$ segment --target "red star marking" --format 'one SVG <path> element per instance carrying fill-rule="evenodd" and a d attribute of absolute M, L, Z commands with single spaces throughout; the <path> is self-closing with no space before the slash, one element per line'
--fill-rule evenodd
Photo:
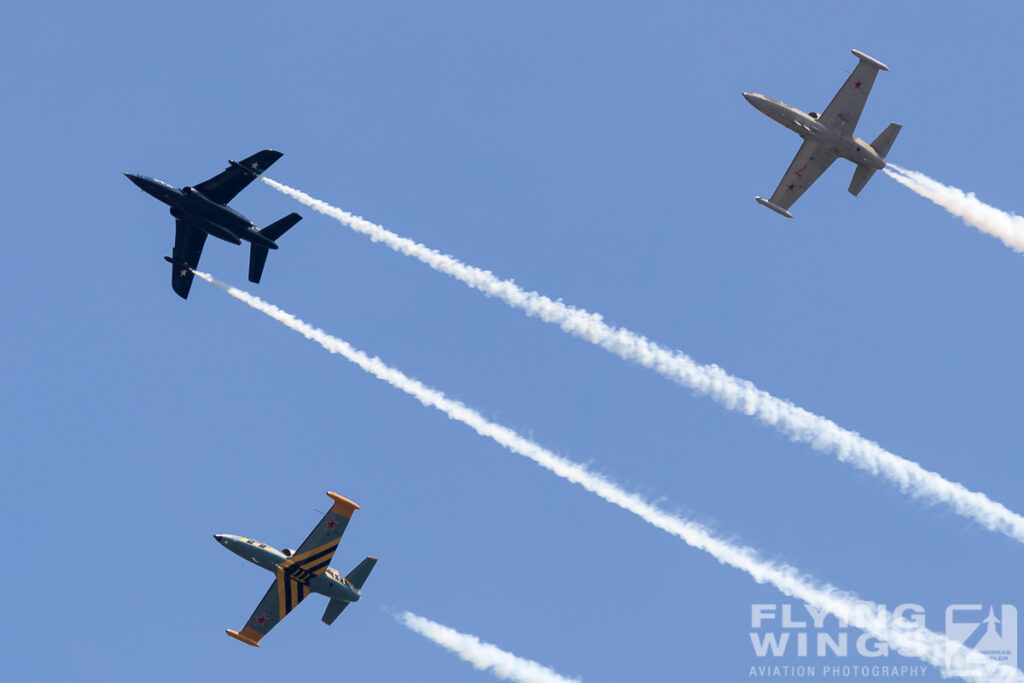
<path fill-rule="evenodd" d="M 256 622 L 260 625 L 264 625 L 266 618 L 265 616 L 261 616 L 256 619 Z"/>
<path fill-rule="evenodd" d="M 855 85 L 855 89 L 860 89 L 862 85 L 862 81 L 856 81 L 854 85 Z"/>
<path fill-rule="evenodd" d="M 795 187 L 795 185 L 794 183 L 790 183 L 787 187 L 788 192 L 789 191 L 793 191 Z"/>
<path fill-rule="evenodd" d="M 336 525 L 336 520 L 329 520 L 326 525 L 327 529 L 333 530 Z"/>

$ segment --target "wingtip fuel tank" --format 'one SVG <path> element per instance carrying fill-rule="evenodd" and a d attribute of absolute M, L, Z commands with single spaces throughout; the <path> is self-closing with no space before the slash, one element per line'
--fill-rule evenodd
<path fill-rule="evenodd" d="M 787 210 L 759 196 L 755 196 L 755 200 L 760 204 L 788 218 L 793 218 L 793 215 Z"/>
<path fill-rule="evenodd" d="M 242 642 L 255 647 L 260 647 L 259 643 L 253 638 L 245 634 L 245 631 L 252 631 L 252 629 L 243 628 L 243 633 L 230 629 L 226 629 L 226 634 Z M 262 636 L 262 633 L 257 635 Z"/>
<path fill-rule="evenodd" d="M 883 63 L 858 50 L 851 50 L 852 54 L 862 60 L 872 65 L 881 70 L 889 71 L 889 68 Z"/>

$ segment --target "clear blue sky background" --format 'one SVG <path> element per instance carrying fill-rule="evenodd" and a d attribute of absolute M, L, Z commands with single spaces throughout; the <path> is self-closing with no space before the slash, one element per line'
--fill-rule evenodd
<path fill-rule="evenodd" d="M 742 90 L 763 93 L 820 112 L 854 66 L 853 47 L 886 62 L 857 131 L 869 141 L 892 120 L 905 126 L 889 157 L 1011 210 L 1020 209 L 1022 79 L 1020 5 L 822 4 L 808 11 L 766 3 L 372 3 L 153 3 L 13 4 L 0 27 L 4 80 L 0 282 L 4 294 L 0 413 L 4 562 L 3 677 L 9 680 L 484 680 L 489 678 L 394 622 L 392 613 L 408 609 L 585 680 L 746 680 L 750 665 L 799 661 L 757 659 L 749 642 L 751 603 L 793 602 L 434 412 L 198 280 L 187 303 L 170 291 L 171 217 L 120 174 L 139 171 L 179 185 L 198 182 L 265 146 L 285 152 L 270 175 L 385 226 L 709 361 L 1020 511 L 1024 263 L 1019 256 L 879 174 L 856 200 L 845 192 L 854 166 L 840 160 L 783 220 L 752 200 L 772 193 L 800 140 L 744 103 Z M 850 467 L 434 273 L 255 183 L 232 204 L 262 225 L 296 209 L 304 215 L 252 291 L 563 454 L 773 557 L 879 603 L 920 603 L 937 631 L 948 603 L 1014 603 L 1020 607 L 1021 546 Z M 272 579 L 215 544 L 216 531 L 254 536 L 279 547 L 298 545 L 328 504 L 327 489 L 361 503 L 333 564 L 344 572 L 368 554 L 381 557 L 362 599 L 329 629 L 319 623 L 325 600 L 311 597 L 255 650 L 228 639 L 222 630 L 241 627 Z M 223 280 L 245 286 L 247 250 L 210 239 L 201 266 Z M 816 664 L 875 663 L 852 655 L 806 661 Z"/>

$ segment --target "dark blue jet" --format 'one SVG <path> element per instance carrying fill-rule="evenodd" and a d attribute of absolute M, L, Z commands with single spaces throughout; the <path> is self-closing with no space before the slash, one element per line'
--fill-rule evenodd
<path fill-rule="evenodd" d="M 254 223 L 226 205 L 241 191 L 283 155 L 275 150 L 263 150 L 239 162 L 229 160 L 229 167 L 219 174 L 197 185 L 177 188 L 154 178 L 127 173 L 123 174 L 144 191 L 170 206 L 170 213 L 176 220 L 176 233 L 172 256 L 164 258 L 172 264 L 172 289 L 183 298 L 187 298 L 194 277 L 192 269 L 197 268 L 207 235 L 240 245 L 243 240 L 250 242 L 249 280 L 255 284 L 260 281 L 269 250 L 279 248 L 275 241 L 302 218 L 294 212 L 260 230 Z"/>

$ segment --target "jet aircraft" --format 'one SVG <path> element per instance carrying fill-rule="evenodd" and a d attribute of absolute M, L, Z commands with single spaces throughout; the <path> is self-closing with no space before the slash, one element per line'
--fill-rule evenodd
<path fill-rule="evenodd" d="M 250 242 L 249 280 L 255 284 L 260 281 L 269 250 L 279 248 L 275 241 L 302 218 L 298 213 L 292 213 L 262 229 L 258 229 L 253 222 L 226 204 L 283 155 L 275 150 L 263 150 L 239 162 L 232 160 L 223 172 L 197 185 L 177 188 L 157 179 L 128 173 L 123 174 L 145 192 L 170 206 L 170 213 L 176 220 L 176 233 L 172 256 L 164 258 L 172 264 L 172 288 L 181 297 L 187 299 L 194 276 L 192 270 L 197 267 L 208 234 L 234 244 L 241 244 L 242 240 Z"/>
<path fill-rule="evenodd" d="M 758 110 L 801 136 L 805 140 L 771 198 L 754 197 L 757 202 L 787 217 L 792 218 L 789 208 L 839 156 L 845 158 L 858 165 L 848 190 L 856 196 L 876 171 L 886 167 L 886 156 L 902 126 L 892 122 L 870 145 L 853 134 L 878 71 L 889 69 L 885 64 L 857 50 L 851 50 L 860 62 L 822 114 L 807 113 L 761 94 L 743 93 L 744 97 Z"/>
<path fill-rule="evenodd" d="M 259 641 L 312 591 L 331 598 L 321 620 L 329 626 L 349 604 L 360 599 L 362 586 L 376 563 L 378 558 L 367 557 L 344 577 L 328 566 L 354 510 L 360 509 L 359 505 L 333 492 L 326 493 L 335 502 L 299 548 L 279 550 L 256 540 L 228 534 L 215 534 L 214 538 L 225 547 L 241 557 L 275 574 L 274 581 L 241 632 L 227 629 L 227 634 L 249 645 L 259 647 Z"/>

